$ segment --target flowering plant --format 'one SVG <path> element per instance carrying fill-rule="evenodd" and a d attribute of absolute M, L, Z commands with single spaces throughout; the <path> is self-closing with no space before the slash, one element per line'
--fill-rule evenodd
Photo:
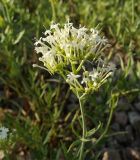
<path fill-rule="evenodd" d="M 70 85 L 70 89 L 72 90 L 79 100 L 80 108 L 81 112 L 82 122 L 83 134 L 81 138 L 81 145 L 79 155 L 79 160 L 83 159 L 84 144 L 88 139 L 88 132 L 86 128 L 84 111 L 83 104 L 84 97 L 89 94 L 98 89 L 102 84 L 106 82 L 107 79 L 113 72 L 116 66 L 112 63 L 108 63 L 105 61 L 102 53 L 105 48 L 108 47 L 107 39 L 105 37 L 101 37 L 96 29 L 88 29 L 84 27 L 75 28 L 72 23 L 67 22 L 62 28 L 59 24 L 51 24 L 50 29 L 45 31 L 44 36 L 39 39 L 39 40 L 35 42 L 35 48 L 36 52 L 42 54 L 39 60 L 43 62 L 45 69 L 51 74 L 57 73 L 61 75 L 66 81 Z M 37 64 L 33 66 L 38 66 Z M 92 135 L 90 131 L 90 136 Z"/>
<path fill-rule="evenodd" d="M 0 130 L 0 139 L 2 139 L 2 140 L 7 138 L 7 135 L 9 131 L 9 129 L 4 127 L 1 127 Z"/>

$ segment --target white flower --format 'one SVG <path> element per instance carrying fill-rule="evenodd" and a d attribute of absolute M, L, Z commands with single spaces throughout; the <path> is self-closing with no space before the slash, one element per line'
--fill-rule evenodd
<path fill-rule="evenodd" d="M 90 81 L 90 79 L 86 77 L 83 77 L 83 81 L 82 79 L 81 84 L 82 84 L 86 83 Z"/>
<path fill-rule="evenodd" d="M 93 84 L 94 87 L 97 87 L 98 83 L 94 81 Z"/>
<path fill-rule="evenodd" d="M 82 76 L 79 75 L 76 75 L 71 72 L 69 72 L 71 73 L 67 75 L 67 80 L 70 82 L 72 82 L 78 78 Z"/>
<path fill-rule="evenodd" d="M 44 34 L 47 35 L 51 35 L 52 32 L 50 30 L 46 30 Z"/>
<path fill-rule="evenodd" d="M 110 62 L 108 65 L 108 69 L 111 71 L 114 71 L 116 69 L 116 65 L 114 63 Z"/>
<path fill-rule="evenodd" d="M 75 61 L 84 60 L 87 54 L 88 54 L 89 57 L 94 59 L 97 53 L 99 45 L 97 44 L 104 44 L 107 42 L 105 38 L 100 36 L 97 30 L 93 29 L 90 29 L 90 30 L 85 27 L 83 27 L 75 28 L 72 23 L 67 22 L 62 28 L 60 24 L 56 24 L 52 23 L 49 30 L 46 30 L 42 39 L 42 37 L 36 42 L 35 43 L 35 49 L 37 53 L 42 53 L 42 58 L 40 58 L 41 60 L 44 64 L 47 69 L 50 70 L 46 64 L 51 64 L 52 67 L 52 63 L 54 68 L 60 68 L 60 66 L 63 66 L 62 70 L 67 65 L 71 64 L 71 61 Z M 54 60 L 54 56 L 49 55 L 55 52 L 55 61 Z M 57 71 L 58 70 L 54 70 L 53 73 Z M 58 62 L 58 59 L 62 61 Z M 52 70 L 50 72 L 52 73 L 53 68 Z M 102 46 L 100 46 L 101 50 Z M 51 58 L 53 59 L 51 62 Z M 52 62 L 57 62 L 55 63 Z M 62 63 L 63 65 L 60 64 Z"/>
<path fill-rule="evenodd" d="M 86 33 L 88 29 L 84 27 L 82 27 L 78 29 L 77 32 L 77 38 L 82 38 L 88 34 Z"/>
<path fill-rule="evenodd" d="M 116 68 L 116 65 L 113 63 L 111 62 L 109 63 L 103 66 L 105 67 L 102 69 L 104 72 L 114 72 Z"/>
<path fill-rule="evenodd" d="M 75 89 L 79 88 L 82 92 L 87 92 L 85 91 L 91 92 L 95 89 L 99 88 L 113 72 L 115 70 L 115 66 L 113 63 L 109 63 L 105 62 L 102 56 L 102 52 L 107 46 L 107 38 L 100 36 L 99 32 L 95 29 L 89 29 L 85 27 L 80 26 L 79 28 L 75 28 L 72 23 L 68 22 L 62 26 L 62 28 L 60 24 L 56 24 L 52 23 L 49 30 L 46 30 L 43 37 L 40 38 L 35 44 L 35 49 L 37 53 L 41 53 L 39 60 L 42 61 L 46 69 L 49 73 L 53 74 L 57 72 L 66 77 L 67 75 L 66 81 Z M 94 67 L 93 71 L 89 71 L 90 65 Z M 82 77 L 78 74 L 82 74 Z M 69 73 L 68 75 L 65 73 Z"/>
<path fill-rule="evenodd" d="M 35 50 L 37 53 L 47 53 L 49 50 L 49 48 L 42 46 L 40 47 L 36 47 Z"/>
<path fill-rule="evenodd" d="M 9 131 L 9 129 L 4 127 L 1 127 L 0 130 L 0 139 L 6 139 L 7 138 L 7 134 Z"/>
<path fill-rule="evenodd" d="M 60 30 L 59 29 L 59 25 L 61 24 L 57 23 L 59 24 L 52 23 L 50 29 Z"/>
<path fill-rule="evenodd" d="M 92 81 L 95 81 L 99 76 L 99 72 L 95 70 L 94 72 L 94 70 L 90 72 L 89 75 L 91 77 Z"/>

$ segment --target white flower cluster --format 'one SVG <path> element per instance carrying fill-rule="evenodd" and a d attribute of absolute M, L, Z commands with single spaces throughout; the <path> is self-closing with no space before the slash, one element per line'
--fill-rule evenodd
<path fill-rule="evenodd" d="M 51 73 L 57 72 L 59 69 L 64 67 L 72 63 L 72 61 L 80 61 L 84 59 L 89 57 L 93 58 L 97 56 L 97 52 L 99 53 L 101 50 L 103 45 L 105 45 L 107 41 L 105 38 L 101 38 L 98 34 L 98 31 L 93 29 L 88 30 L 88 29 L 84 27 L 80 27 L 79 29 L 74 28 L 72 23 L 67 23 L 61 28 L 60 29 L 59 24 L 52 24 L 50 28 L 50 30 L 45 31 L 45 36 L 43 39 L 42 37 L 37 41 L 35 43 L 35 49 L 37 53 L 42 53 L 42 55 L 40 59 L 44 64 L 45 68 L 46 66 L 48 70 Z"/>
<path fill-rule="evenodd" d="M 108 40 L 103 37 L 99 36 L 99 32 L 97 30 L 93 29 L 88 29 L 84 27 L 75 28 L 72 23 L 67 22 L 63 27 L 60 27 L 60 24 L 51 24 L 50 29 L 51 30 L 47 30 L 44 34 L 44 38 L 42 37 L 37 41 L 35 43 L 35 49 L 37 53 L 41 53 L 42 54 L 39 60 L 43 62 L 47 70 L 52 74 L 56 72 L 62 75 L 67 81 L 70 85 L 77 88 L 78 87 L 80 91 L 84 92 L 87 91 L 99 88 L 100 85 L 105 82 L 106 78 L 109 77 L 112 72 L 115 68 L 115 66 L 110 64 L 105 64 L 105 63 L 101 58 L 101 54 L 104 48 L 108 47 L 107 41 Z M 92 67 L 92 71 L 91 69 L 90 72 L 88 67 L 86 68 L 84 64 L 88 62 L 92 64 L 96 63 L 96 67 Z"/>
<path fill-rule="evenodd" d="M 112 75 L 112 74 L 115 69 L 115 65 L 112 63 L 105 64 L 104 61 L 100 61 L 100 60 L 96 63 L 99 65 L 95 68 L 94 68 L 90 71 L 86 70 L 84 66 L 82 72 L 82 74 L 81 75 L 75 74 L 74 75 L 71 71 L 67 76 L 67 81 L 70 85 L 74 92 L 74 88 L 77 88 L 78 91 L 82 93 L 87 93 L 87 94 L 97 89 L 104 83 L 105 83 L 107 78 L 111 75 Z"/>
<path fill-rule="evenodd" d="M 2 127 L 0 129 L 0 139 L 2 139 L 2 140 L 7 138 L 9 130 L 8 128 Z"/>

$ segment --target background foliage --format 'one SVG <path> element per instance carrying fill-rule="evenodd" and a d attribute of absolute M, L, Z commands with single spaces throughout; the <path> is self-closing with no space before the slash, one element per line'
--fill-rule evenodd
<path fill-rule="evenodd" d="M 60 23 L 65 23 L 68 18 L 77 26 L 80 24 L 89 27 L 96 27 L 102 30 L 103 34 L 108 38 L 111 46 L 105 53 L 108 58 L 117 64 L 117 70 L 114 75 L 113 80 L 104 85 L 99 92 L 90 96 L 86 108 L 87 122 L 90 127 L 96 127 L 100 121 L 106 123 L 109 110 L 109 103 L 116 105 L 116 101 L 123 96 L 127 96 L 127 98 L 130 103 L 136 100 L 139 95 L 140 83 L 140 23 L 140 0 L 94 0 L 44 0 L 1 0 L 0 3 L 0 120 L 2 125 L 7 127 L 11 130 L 16 129 L 16 139 L 6 147 L 6 159 L 14 160 L 19 158 L 21 151 L 27 159 L 42 160 L 48 159 L 51 160 L 75 159 L 75 154 L 74 150 L 68 154 L 66 150 L 75 138 L 73 131 L 74 126 L 78 133 L 82 133 L 78 122 L 79 116 L 78 102 L 74 96 L 69 90 L 67 85 L 56 75 L 51 79 L 50 75 L 45 71 L 32 68 L 32 63 L 38 63 L 37 56 L 34 51 L 34 47 L 35 37 L 39 38 L 46 29 L 49 28 L 50 22 L 53 20 Z M 95 147 L 94 143 L 87 145 L 87 149 L 90 159 L 93 159 L 95 153 L 100 153 L 104 141 Z M 104 130 L 104 124 L 96 136 L 98 137 Z"/>

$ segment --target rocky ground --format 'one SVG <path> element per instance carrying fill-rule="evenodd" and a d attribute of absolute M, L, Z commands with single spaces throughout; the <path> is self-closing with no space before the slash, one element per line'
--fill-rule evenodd
<path fill-rule="evenodd" d="M 108 139 L 103 150 L 103 155 L 102 160 L 140 160 L 140 96 L 133 104 L 129 103 L 126 98 L 121 98 L 119 101 L 117 109 L 114 114 L 111 126 L 112 132 L 113 130 L 113 135 Z"/>

